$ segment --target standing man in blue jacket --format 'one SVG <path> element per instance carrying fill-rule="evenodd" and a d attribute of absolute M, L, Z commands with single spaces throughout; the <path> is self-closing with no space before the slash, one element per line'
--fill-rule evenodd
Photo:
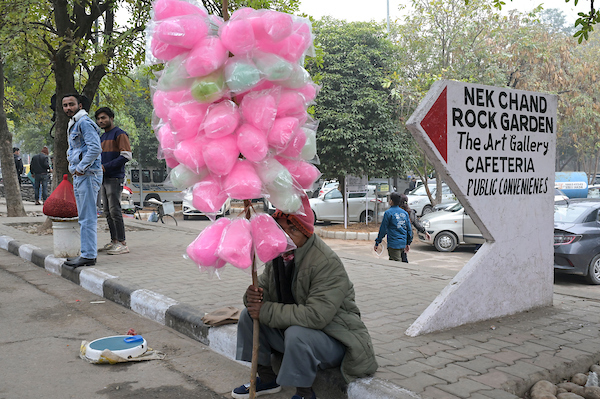
<path fill-rule="evenodd" d="M 384 214 L 377 239 L 375 241 L 375 251 L 384 237 L 388 235 L 388 252 L 390 260 L 398 261 L 402 261 L 402 252 L 408 252 L 413 238 L 412 227 L 411 227 L 409 214 L 399 206 L 401 200 L 399 194 L 394 192 L 390 196 L 390 203 L 391 207 Z"/>
<path fill-rule="evenodd" d="M 104 132 L 101 137 L 102 154 L 101 155 L 103 175 L 101 194 L 103 205 L 112 241 L 103 247 L 109 255 L 114 255 L 130 253 L 126 244 L 125 229 L 121 206 L 121 196 L 123 188 L 125 173 L 125 164 L 133 158 L 129 138 L 127 133 L 114 125 L 114 112 L 108 107 L 101 107 L 95 113 L 96 123 Z"/>
<path fill-rule="evenodd" d="M 74 267 L 95 265 L 97 255 L 97 219 L 96 202 L 103 175 L 101 161 L 100 129 L 90 118 L 87 112 L 82 106 L 79 94 L 68 94 L 62 97 L 62 105 L 64 113 L 70 118 L 67 131 L 69 147 L 67 153 L 67 159 L 69 163 L 69 171 L 73 176 L 73 184 L 79 217 L 81 248 L 81 256 L 66 261 L 65 265 Z"/>

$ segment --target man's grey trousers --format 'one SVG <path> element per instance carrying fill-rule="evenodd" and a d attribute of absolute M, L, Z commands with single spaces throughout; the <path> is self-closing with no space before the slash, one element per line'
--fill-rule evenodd
<path fill-rule="evenodd" d="M 265 366 L 271 366 L 271 352 L 276 351 L 282 353 L 283 358 L 277 379 L 278 385 L 300 387 L 312 387 L 318 368 L 324 369 L 340 366 L 345 353 L 345 348 L 340 342 L 321 331 L 298 326 L 292 326 L 284 330 L 272 328 L 260 323 L 260 344 L 258 360 L 258 364 Z M 249 362 L 252 360 L 253 332 L 253 320 L 245 308 L 241 314 L 238 325 L 237 344 L 237 350 L 236 359 Z"/>

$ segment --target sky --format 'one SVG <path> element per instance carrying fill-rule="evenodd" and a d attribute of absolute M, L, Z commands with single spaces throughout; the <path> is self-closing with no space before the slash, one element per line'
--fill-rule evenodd
<path fill-rule="evenodd" d="M 318 19 L 324 16 L 330 15 L 336 18 L 351 21 L 382 21 L 386 19 L 387 11 L 387 0 L 371 0 L 368 2 L 359 2 L 344 0 L 301 0 L 300 8 L 300 12 L 308 14 Z M 544 8 L 560 8 L 566 15 L 568 23 L 574 24 L 577 12 L 585 11 L 589 6 L 589 1 L 584 0 L 580 0 L 577 6 L 573 6 L 574 0 L 570 0 L 568 4 L 563 0 L 503 0 L 507 4 L 502 7 L 502 11 L 512 9 L 516 9 L 522 12 L 530 11 L 540 4 L 544 4 Z M 403 16 L 403 12 L 399 10 L 399 6 L 404 5 L 408 7 L 411 3 L 411 0 L 389 0 L 390 14 L 390 22 Z M 359 6 L 363 4 L 369 4 L 369 7 Z M 356 4 L 356 6 L 350 6 L 349 3 Z"/>

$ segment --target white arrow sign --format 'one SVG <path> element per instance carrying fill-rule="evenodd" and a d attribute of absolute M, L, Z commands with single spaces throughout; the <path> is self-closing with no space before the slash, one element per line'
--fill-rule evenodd
<path fill-rule="evenodd" d="M 553 212 L 557 97 L 553 95 L 451 81 L 439 81 L 434 84 L 407 123 L 407 127 L 460 201 L 487 241 L 426 310 L 409 328 L 406 333 L 412 336 L 515 313 L 533 308 L 552 304 L 553 280 Z"/>

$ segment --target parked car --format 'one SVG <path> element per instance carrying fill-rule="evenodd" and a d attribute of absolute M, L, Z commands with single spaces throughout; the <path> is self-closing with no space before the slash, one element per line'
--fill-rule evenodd
<path fill-rule="evenodd" d="M 554 194 L 554 200 L 555 202 L 560 201 L 565 201 L 569 199 L 569 197 L 564 194 L 560 189 L 556 188 L 555 187 Z"/>
<path fill-rule="evenodd" d="M 421 185 L 413 190 L 407 195 L 409 207 L 415 210 L 418 215 L 425 215 L 434 211 L 432 206 L 426 191 L 425 185 Z M 441 203 L 456 202 L 457 199 L 450 189 L 446 184 L 442 184 L 442 199 Z M 429 183 L 428 186 L 433 198 L 435 198 L 436 194 L 436 184 Z"/>
<path fill-rule="evenodd" d="M 451 252 L 455 250 L 458 245 L 471 245 L 482 244 L 486 241 L 477 227 L 466 212 L 460 203 L 455 203 L 454 205 L 444 210 L 427 214 L 420 219 L 423 226 L 430 235 L 431 239 L 427 240 L 426 236 L 419 232 L 418 235 L 421 241 L 435 246 L 436 249 L 441 252 Z"/>
<path fill-rule="evenodd" d="M 592 284 L 600 284 L 600 219 L 599 215 L 600 199 L 571 199 L 568 203 L 555 205 L 554 218 L 554 271 L 585 276 L 586 280 Z"/>
<path fill-rule="evenodd" d="M 379 204 L 379 207 L 387 206 L 387 201 L 385 197 L 375 199 L 375 186 L 368 185 L 368 213 L 367 210 L 367 193 L 348 193 L 348 220 L 352 222 L 365 222 L 367 219 L 370 223 L 373 219 L 376 200 Z M 342 193 L 336 188 L 326 193 L 318 198 L 313 198 L 309 200 L 312 209 L 315 217 L 315 221 L 344 221 L 343 200 Z"/>
<path fill-rule="evenodd" d="M 339 187 L 339 182 L 335 181 L 325 181 L 322 186 L 318 192 L 317 198 L 321 197 L 330 191 Z"/>
<path fill-rule="evenodd" d="M 193 207 L 192 202 L 192 198 L 191 193 L 187 193 L 184 197 L 182 204 L 182 211 L 184 220 L 188 220 L 192 216 L 206 216 L 206 214 L 200 211 Z M 217 217 L 221 217 L 225 215 L 229 215 L 231 210 L 231 200 L 229 197 L 225 202 L 221 208 L 216 214 Z"/>
<path fill-rule="evenodd" d="M 588 188 L 588 193 L 587 198 L 600 198 L 600 184 L 595 184 L 593 185 L 589 185 Z"/>

